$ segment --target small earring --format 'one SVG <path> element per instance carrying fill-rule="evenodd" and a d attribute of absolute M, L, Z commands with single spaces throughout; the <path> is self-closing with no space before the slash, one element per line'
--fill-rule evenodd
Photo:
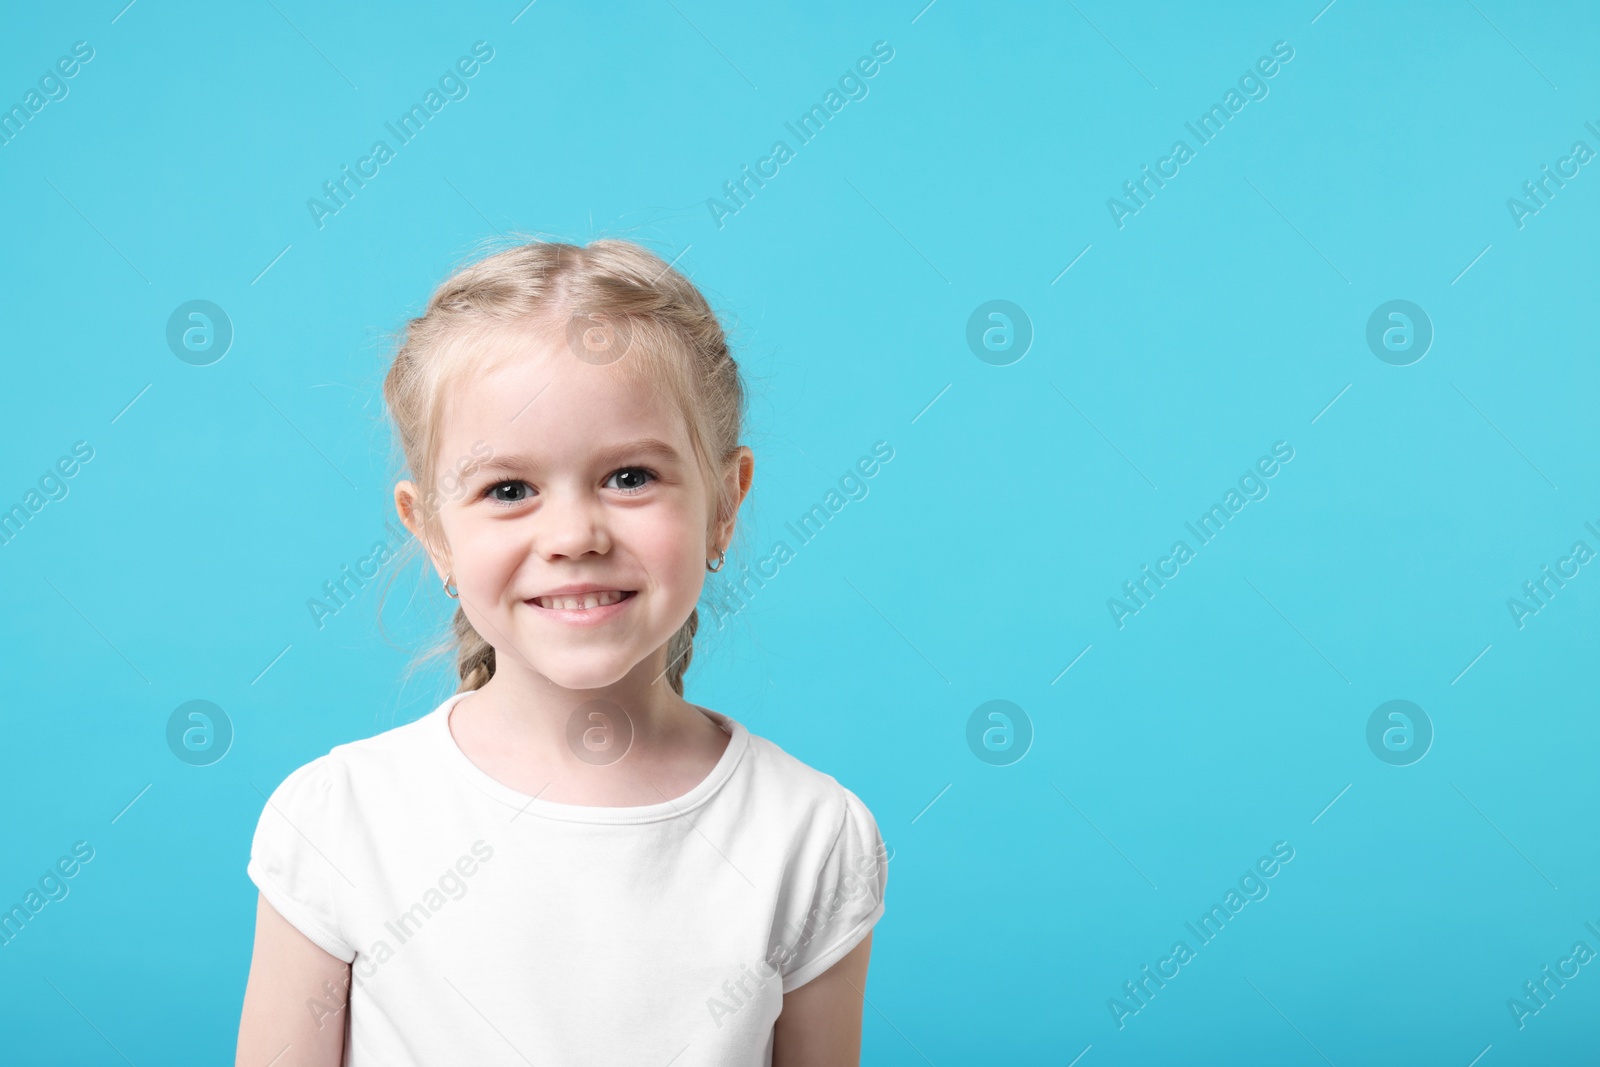
<path fill-rule="evenodd" d="M 717 560 L 717 566 L 713 567 L 707 561 L 707 571 L 714 573 L 720 570 L 725 559 L 726 552 L 720 549 Z"/>
<path fill-rule="evenodd" d="M 444 591 L 447 596 L 453 599 L 458 599 L 458 591 L 452 591 L 452 582 L 453 574 L 445 576 L 444 585 Z"/>

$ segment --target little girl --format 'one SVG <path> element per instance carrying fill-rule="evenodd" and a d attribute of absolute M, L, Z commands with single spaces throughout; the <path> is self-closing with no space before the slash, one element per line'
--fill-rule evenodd
<path fill-rule="evenodd" d="M 586 245 L 534 242 L 491 255 L 450 276 L 408 328 L 383 387 L 411 478 L 395 485 L 395 507 L 452 596 L 459 690 L 418 721 L 336 747 L 292 772 L 271 795 L 254 833 L 248 874 L 259 890 L 254 954 L 243 1004 L 236 1063 L 242 1067 L 541 1064 L 619 1067 L 834 1067 L 858 1064 L 863 993 L 873 926 L 883 913 L 888 858 L 872 814 L 852 792 L 727 716 L 682 697 L 706 572 L 721 569 L 754 468 L 743 434 L 744 387 L 717 320 L 698 289 L 654 254 L 621 240 Z"/>

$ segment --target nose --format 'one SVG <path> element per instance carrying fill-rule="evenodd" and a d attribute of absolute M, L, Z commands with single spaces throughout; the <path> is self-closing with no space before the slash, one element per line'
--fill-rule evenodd
<path fill-rule="evenodd" d="M 576 559 L 591 553 L 606 554 L 610 549 L 611 543 L 602 505 L 590 495 L 577 491 L 552 491 L 547 492 L 534 519 L 535 530 L 534 546 L 538 554 L 547 560 L 564 557 Z"/>

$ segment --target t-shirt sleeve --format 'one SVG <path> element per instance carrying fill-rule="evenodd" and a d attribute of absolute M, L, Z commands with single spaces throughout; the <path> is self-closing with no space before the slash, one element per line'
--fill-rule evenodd
<path fill-rule="evenodd" d="M 347 963 L 355 959 L 355 951 L 342 934 L 339 902 L 349 882 L 339 867 L 336 831 L 341 813 L 331 757 L 323 756 L 296 769 L 275 789 L 262 811 L 253 837 L 247 873 L 269 904 L 306 937 L 327 952 Z"/>
<path fill-rule="evenodd" d="M 793 954 L 781 968 L 783 993 L 788 993 L 825 971 L 864 940 L 885 909 L 888 857 L 874 817 L 862 801 L 841 785 L 845 802 L 844 821 L 815 881 L 805 919 L 791 947 Z"/>

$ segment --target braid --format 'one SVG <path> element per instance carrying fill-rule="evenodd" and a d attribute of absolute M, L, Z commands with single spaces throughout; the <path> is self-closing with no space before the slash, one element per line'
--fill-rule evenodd
<path fill-rule="evenodd" d="M 479 635 L 469 621 L 463 609 L 458 606 L 453 619 L 453 629 L 457 644 L 457 668 L 460 681 L 458 692 L 480 689 L 492 676 L 495 666 L 495 649 Z"/>
<path fill-rule="evenodd" d="M 692 610 L 688 618 L 668 643 L 668 664 L 667 677 L 670 687 L 680 696 L 684 695 L 683 677 L 686 672 L 693 654 L 693 640 L 699 624 L 699 613 L 697 608 Z"/>

